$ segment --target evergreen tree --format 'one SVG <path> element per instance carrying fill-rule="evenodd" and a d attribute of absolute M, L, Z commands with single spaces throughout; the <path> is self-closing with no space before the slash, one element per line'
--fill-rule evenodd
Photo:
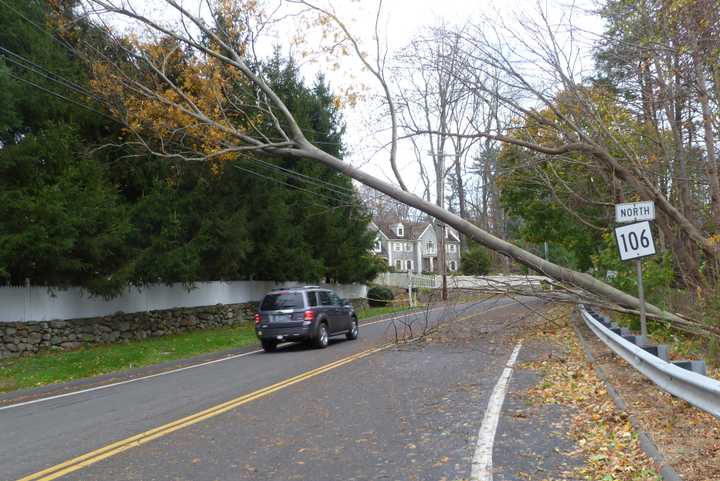
<path fill-rule="evenodd" d="M 109 132 L 108 121 L 90 111 L 31 86 L 30 82 L 69 98 L 73 94 L 47 78 L 35 64 L 73 82 L 84 83 L 83 72 L 69 50 L 63 47 L 47 32 L 39 31 L 36 25 L 47 25 L 47 5 L 43 2 L 20 2 L 15 7 L 24 18 L 13 10 L 0 15 L 0 45 L 3 59 L 0 65 L 0 95 L 3 107 L 0 117 L 0 275 L 4 282 L 20 283 L 28 277 L 32 282 L 56 285 L 83 285 L 100 294 L 113 294 L 123 287 L 129 279 L 126 262 L 127 237 L 131 229 L 126 210 L 103 166 L 86 149 Z"/>
<path fill-rule="evenodd" d="M 48 24 L 48 4 L 40 0 L 26 3 L 20 12 L 36 26 L 13 13 L 0 17 L 0 46 L 74 83 L 74 91 L 10 60 L 16 58 L 6 52 L 0 58 L 0 99 L 6 107 L 0 117 L 0 278 L 17 284 L 27 278 L 36 284 L 84 286 L 97 294 L 114 295 L 129 284 L 164 283 L 243 279 L 358 282 L 374 278 L 377 268 L 368 255 L 374 238 L 367 228 L 369 217 L 358 201 L 350 179 L 315 162 L 258 155 L 212 164 L 160 159 L 129 146 L 95 149 L 99 145 L 115 143 L 124 136 L 118 125 L 72 101 L 96 108 L 93 97 L 76 94 L 90 85 L 84 66 L 62 42 L 36 27 Z M 259 67 L 293 110 L 310 139 L 324 146 L 330 154 L 341 156 L 344 127 L 335 100 L 323 77 L 306 87 L 294 62 L 277 53 Z M 104 43 L 103 34 L 78 20 L 77 41 L 90 40 L 96 45 Z M 178 80 L 191 61 L 182 51 L 176 51 L 167 69 Z M 64 99 L 41 92 L 26 81 L 59 93 Z M 125 62 L 124 53 L 105 50 L 120 63 Z M 175 148 L 186 150 L 188 146 L 179 144 Z"/>

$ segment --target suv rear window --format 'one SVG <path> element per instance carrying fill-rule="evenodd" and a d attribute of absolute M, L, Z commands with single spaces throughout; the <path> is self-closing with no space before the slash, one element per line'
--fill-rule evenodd
<path fill-rule="evenodd" d="M 317 297 L 315 291 L 309 291 L 305 293 L 307 294 L 308 304 L 310 307 L 314 307 L 318 305 Z"/>
<path fill-rule="evenodd" d="M 287 293 L 270 294 L 266 295 L 262 302 L 260 310 L 267 311 L 289 309 L 300 309 L 304 308 L 303 295 L 298 292 L 291 292 Z"/>

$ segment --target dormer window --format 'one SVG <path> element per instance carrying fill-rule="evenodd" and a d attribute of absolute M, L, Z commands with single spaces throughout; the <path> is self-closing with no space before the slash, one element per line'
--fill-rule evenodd
<path fill-rule="evenodd" d="M 398 237 L 404 237 L 404 227 L 402 224 L 398 224 L 396 230 L 397 228 L 396 233 Z"/>

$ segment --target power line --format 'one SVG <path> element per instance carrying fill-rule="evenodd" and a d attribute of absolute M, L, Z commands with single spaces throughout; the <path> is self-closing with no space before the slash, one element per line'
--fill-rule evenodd
<path fill-rule="evenodd" d="M 350 201 L 354 200 L 354 194 L 351 192 L 345 192 L 337 190 L 315 181 L 316 179 L 294 171 L 269 164 L 263 167 L 277 171 L 289 176 L 294 179 L 319 188 L 335 196 L 335 198 Z M 263 162 L 256 159 L 249 159 L 258 162 Z"/>
<path fill-rule="evenodd" d="M 5 52 L 21 60 L 21 61 L 15 59 L 5 54 L 2 55 L 5 59 L 20 67 L 35 73 L 49 80 L 64 86 L 76 92 L 98 100 L 101 100 L 91 92 L 78 84 L 63 77 L 56 73 L 34 63 L 28 59 L 5 48 L 0 45 L 0 50 Z"/>
<path fill-rule="evenodd" d="M 76 50 L 71 47 L 68 43 L 61 40 L 51 32 L 41 26 L 10 5 L 4 0 L 0 0 L 0 4 L 4 5 L 34 27 L 37 30 L 47 35 L 60 45 L 66 49 L 71 53 L 76 54 Z M 29 60 L 4 48 L 0 47 L 0 49 L 5 50 L 11 54 L 20 58 L 24 61 L 57 77 L 67 82 L 76 86 L 76 88 L 84 89 L 84 88 L 41 66 L 36 64 Z M 324 131 L 320 131 L 315 129 L 299 127 L 304 132 L 330 136 L 338 132 Z M 335 142 L 315 140 L 312 143 L 320 145 L 343 146 L 342 142 Z M 82 92 L 103 104 L 104 102 L 89 91 Z M 83 43 L 97 52 L 102 55 L 95 47 L 83 40 Z M 68 88 L 73 88 L 69 84 Z M 22 67 L 29 68 L 25 66 L 19 65 Z"/>
<path fill-rule="evenodd" d="M 104 100 L 75 82 L 74 82 L 47 68 L 37 64 L 27 58 L 4 47 L 0 46 L 0 51 L 7 53 L 2 56 L 7 60 L 20 67 L 37 74 L 52 82 L 68 88 L 76 92 L 91 98 L 102 104 L 106 103 Z M 338 142 L 333 142 L 313 141 L 317 144 L 332 145 L 343 145 Z M 300 129 L 305 131 L 321 133 L 321 132 L 311 129 Z M 334 187 L 342 188 L 333 184 L 328 184 Z M 20 60 L 13 59 L 14 57 Z M 12 56 L 11 58 L 7 54 Z"/>
<path fill-rule="evenodd" d="M 5 58 L 20 67 L 40 75 L 50 81 L 96 100 L 101 103 L 105 102 L 80 85 L 47 68 L 36 63 L 31 60 L 4 47 L 0 46 L 0 50 L 6 53 Z M 354 200 L 354 190 L 341 186 L 276 165 L 254 158 L 250 159 L 267 168 L 278 170 L 300 181 L 314 185 L 350 201 Z M 116 119 L 106 114 L 31 81 L 9 73 L 10 77 L 18 81 L 23 82 L 46 93 L 55 97 L 119 123 Z M 49 36 L 61 46 L 73 53 L 76 53 L 72 47 L 10 5 L 4 0 L 0 0 L 0 2 L 39 31 Z M 320 195 L 330 200 L 340 200 L 330 196 L 298 187 L 249 170 L 237 167 L 241 170 L 274 182 L 315 195 Z M 323 132 L 310 128 L 301 128 L 302 131 L 325 135 L 331 135 L 335 132 Z M 316 144 L 337 145 L 342 145 L 342 142 L 331 142 L 315 141 Z"/>
<path fill-rule="evenodd" d="M 122 123 L 116 119 L 104 113 L 93 108 L 76 101 L 68 98 L 61 94 L 48 89 L 40 85 L 9 72 L 8 76 L 13 79 L 30 85 L 48 94 L 70 103 L 87 110 L 93 112 L 106 118 L 122 125 Z"/>
<path fill-rule="evenodd" d="M 281 171 L 301 181 L 313 184 L 321 188 L 347 198 L 347 200 L 352 200 L 353 189 L 341 186 L 310 176 L 255 158 L 249 158 L 267 168 Z M 10 73 L 7 75 L 16 80 L 28 84 L 46 93 L 85 109 L 91 111 L 111 120 L 120 123 L 116 119 L 88 106 L 74 100 L 68 98 L 59 93 L 53 91 L 31 81 Z M 64 84 L 48 76 L 42 75 L 49 80 L 64 85 Z M 337 200 L 327 196 L 330 199 Z"/>
<path fill-rule="evenodd" d="M 282 171 L 294 176 L 304 179 L 309 182 L 319 184 L 323 184 L 327 186 L 326 189 L 336 192 L 342 195 L 347 195 L 355 193 L 353 189 L 331 183 L 318 178 L 301 173 L 281 166 L 264 161 L 260 159 L 253 158 L 253 160 L 268 168 Z"/>
<path fill-rule="evenodd" d="M 4 0 L 0 0 L 0 2 L 4 5 L 10 10 L 30 24 L 38 31 L 47 35 L 54 41 L 60 45 L 68 49 L 72 52 L 73 51 L 67 43 L 61 40 L 41 26 L 34 21 L 29 18 L 20 11 L 8 3 Z"/>
<path fill-rule="evenodd" d="M 341 201 L 344 199 L 340 199 L 321 193 L 317 192 L 297 186 L 288 183 L 278 179 L 268 176 L 259 173 L 242 167 L 236 164 L 232 165 L 239 170 L 275 183 L 284 185 L 284 186 L 300 191 L 311 194 L 314 196 L 320 196 L 332 201 Z"/>

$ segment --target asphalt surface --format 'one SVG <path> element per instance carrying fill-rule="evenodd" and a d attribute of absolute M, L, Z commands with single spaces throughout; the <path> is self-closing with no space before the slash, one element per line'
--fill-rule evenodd
<path fill-rule="evenodd" d="M 523 328 L 521 319 L 528 311 L 511 299 L 503 299 L 462 305 L 363 326 L 358 341 L 336 340 L 324 351 L 289 345 L 272 354 L 256 353 L 205 366 L 113 387 L 0 411 L 0 480 L 14 480 L 136 434 L 148 430 L 394 339 L 396 326 L 401 332 L 411 326 L 415 332 L 426 323 L 434 324 L 443 319 L 473 317 L 428 339 L 389 348 L 108 458 L 62 477 L 71 480 L 382 480 L 455 480 L 468 478 L 478 429 L 490 394 Z M 544 412 L 518 424 L 512 413 L 526 408 L 520 393 L 535 381 L 531 373 L 522 373 L 513 381 L 507 410 L 498 427 L 497 479 L 525 479 L 520 474 L 532 469 L 546 477 L 565 468 L 567 461 L 555 447 L 571 449 L 558 426 L 565 417 L 563 412 Z M 533 460 L 540 452 L 542 465 Z"/>

